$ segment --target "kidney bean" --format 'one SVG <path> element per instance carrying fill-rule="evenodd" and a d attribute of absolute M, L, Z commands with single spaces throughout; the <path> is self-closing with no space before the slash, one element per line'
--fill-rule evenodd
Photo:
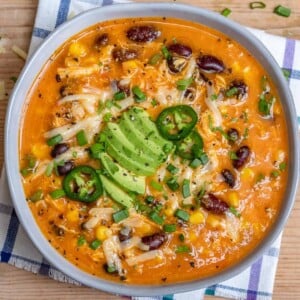
<path fill-rule="evenodd" d="M 227 169 L 223 169 L 221 173 L 225 182 L 227 183 L 229 187 L 233 188 L 235 185 L 235 178 L 231 171 Z"/>
<path fill-rule="evenodd" d="M 248 86 L 242 81 L 240 81 L 236 80 L 232 81 L 228 89 L 235 88 L 237 89 L 237 93 L 235 95 L 237 98 L 241 100 L 247 95 L 248 91 Z"/>
<path fill-rule="evenodd" d="M 116 62 L 122 62 L 134 59 L 137 57 L 137 51 L 130 49 L 117 48 L 113 50 L 112 55 Z"/>
<path fill-rule="evenodd" d="M 65 175 L 69 173 L 74 167 L 74 165 L 72 161 L 67 161 L 61 166 L 57 166 L 57 170 L 59 175 Z"/>
<path fill-rule="evenodd" d="M 232 161 L 234 167 L 237 169 L 241 168 L 246 162 L 248 158 L 250 155 L 250 148 L 247 146 L 241 146 L 236 152 L 236 154 L 237 158 Z"/>
<path fill-rule="evenodd" d="M 108 34 L 106 33 L 101 34 L 99 37 L 96 38 L 95 43 L 95 48 L 98 49 L 102 47 L 107 45 L 109 40 Z"/>
<path fill-rule="evenodd" d="M 52 150 L 51 152 L 51 156 L 54 158 L 63 153 L 67 151 L 69 148 L 68 144 L 64 143 L 59 143 L 61 144 L 56 144 Z"/>
<path fill-rule="evenodd" d="M 120 231 L 118 237 L 119 235 L 119 240 L 122 242 L 131 238 L 132 235 L 132 231 L 130 227 L 123 227 Z"/>
<path fill-rule="evenodd" d="M 135 26 L 128 29 L 130 30 L 127 30 L 127 38 L 135 42 L 150 42 L 156 39 L 160 36 L 161 33 L 155 27 L 148 25 L 142 25 L 140 26 Z"/>
<path fill-rule="evenodd" d="M 146 236 L 142 237 L 142 242 L 147 245 L 149 246 L 149 250 L 153 250 L 158 248 L 163 244 L 166 239 L 166 237 L 165 233 L 161 232 L 160 233 L 156 233 L 152 235 L 148 236 Z"/>
<path fill-rule="evenodd" d="M 238 130 L 234 128 L 230 128 L 227 132 L 228 139 L 233 142 L 237 141 L 239 138 L 239 134 Z"/>
<path fill-rule="evenodd" d="M 221 60 L 214 56 L 210 55 L 204 55 L 199 57 L 198 57 L 197 61 L 196 61 L 199 68 L 203 71 L 209 73 L 220 73 L 224 71 L 225 70 L 225 66 L 223 62 Z"/>
<path fill-rule="evenodd" d="M 186 89 L 183 96 L 185 100 L 192 102 L 195 99 L 196 93 L 195 89 L 191 87 L 190 87 Z"/>
<path fill-rule="evenodd" d="M 182 58 L 174 56 L 172 57 L 170 57 L 167 61 L 168 66 L 170 71 L 175 74 L 181 72 L 185 67 L 187 63 L 187 62 L 185 58 Z"/>
<path fill-rule="evenodd" d="M 170 53 L 171 52 L 173 54 L 178 54 L 176 55 L 182 56 L 188 58 L 190 57 L 192 53 L 192 49 L 188 46 L 182 44 L 176 43 L 174 44 L 172 44 L 167 47 Z"/>
<path fill-rule="evenodd" d="M 227 211 L 229 207 L 227 203 L 221 200 L 211 193 L 204 195 L 202 199 L 201 200 L 201 205 L 207 210 L 212 212 L 216 214 L 222 214 L 226 211 Z"/>

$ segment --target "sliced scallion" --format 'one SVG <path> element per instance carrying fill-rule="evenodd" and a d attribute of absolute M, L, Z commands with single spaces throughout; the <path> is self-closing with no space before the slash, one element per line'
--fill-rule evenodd
<path fill-rule="evenodd" d="M 174 175 L 179 172 L 179 169 L 173 165 L 171 164 L 169 164 L 166 169 L 172 174 Z"/>
<path fill-rule="evenodd" d="M 191 252 L 191 250 L 189 246 L 185 245 L 181 245 L 177 246 L 177 247 L 175 251 L 177 253 L 187 253 Z"/>
<path fill-rule="evenodd" d="M 174 214 L 176 217 L 182 220 L 187 222 L 187 220 L 188 222 L 190 217 L 189 213 L 183 210 L 179 209 L 177 209 Z"/>
<path fill-rule="evenodd" d="M 163 230 L 168 233 L 171 233 L 176 231 L 176 224 L 166 224 L 163 226 Z"/>
<path fill-rule="evenodd" d="M 250 8 L 253 9 L 262 9 L 266 7 L 266 4 L 264 2 L 258 1 L 254 1 L 253 3 L 252 1 L 249 5 Z"/>
<path fill-rule="evenodd" d="M 116 212 L 112 215 L 114 222 L 118 223 L 123 220 L 129 217 L 129 213 L 127 209 L 123 209 L 125 210 L 121 210 Z"/>
<path fill-rule="evenodd" d="M 191 195 L 190 188 L 190 180 L 186 179 L 183 180 L 182 189 L 182 194 L 184 198 L 186 198 L 190 196 Z"/>
<path fill-rule="evenodd" d="M 149 64 L 152 65 L 156 65 L 161 58 L 162 58 L 162 54 L 161 53 L 157 53 L 153 55 L 149 60 Z"/>
<path fill-rule="evenodd" d="M 48 139 L 47 142 L 48 146 L 54 146 L 59 143 L 63 140 L 63 138 L 61 134 L 58 134 Z"/>
<path fill-rule="evenodd" d="M 118 101 L 122 100 L 126 98 L 126 93 L 123 91 L 118 91 L 120 92 L 116 92 L 113 97 L 113 100 Z"/>
<path fill-rule="evenodd" d="M 132 89 L 132 94 L 133 92 L 135 101 L 139 103 L 144 101 L 146 100 L 146 96 L 138 86 L 134 86 Z"/>
<path fill-rule="evenodd" d="M 89 247 L 94 250 L 98 249 L 101 245 L 102 243 L 100 240 L 96 239 L 94 240 L 90 243 Z"/>
<path fill-rule="evenodd" d="M 150 182 L 151 188 L 152 186 L 155 190 L 159 191 L 163 191 L 163 186 L 159 183 L 153 180 Z"/>
<path fill-rule="evenodd" d="M 230 15 L 232 11 L 228 8 L 223 9 L 221 12 L 221 16 L 222 14 L 225 18 L 226 17 Z"/>
<path fill-rule="evenodd" d="M 87 144 L 87 140 L 86 135 L 84 130 L 80 130 L 76 135 L 77 142 L 79 146 L 83 146 Z"/>
<path fill-rule="evenodd" d="M 65 196 L 65 191 L 62 189 L 58 189 L 56 190 L 55 190 L 51 192 L 50 193 L 51 198 L 53 199 L 57 199 L 61 198 Z"/>
<path fill-rule="evenodd" d="M 276 8 L 275 6 L 274 13 L 280 16 L 287 17 L 289 17 L 291 13 L 291 9 L 283 6 L 282 5 L 278 5 Z"/>
<path fill-rule="evenodd" d="M 193 78 L 191 77 L 187 79 L 181 79 L 176 82 L 177 88 L 178 90 L 183 91 L 187 89 L 191 84 L 193 82 Z"/>
<path fill-rule="evenodd" d="M 164 221 L 164 218 L 157 213 L 156 211 L 153 211 L 149 213 L 149 218 L 154 222 L 157 224 L 162 225 Z"/>

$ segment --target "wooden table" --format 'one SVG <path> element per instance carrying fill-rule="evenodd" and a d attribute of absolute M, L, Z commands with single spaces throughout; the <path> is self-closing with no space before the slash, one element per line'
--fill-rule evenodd
<path fill-rule="evenodd" d="M 240 0 L 225 1 L 217 0 L 188 0 L 180 1 L 176 2 L 198 5 L 211 10 L 219 11 L 228 6 L 232 11 L 231 18 L 245 25 L 267 30 L 268 32 L 300 39 L 300 0 L 265 0 L 267 7 L 262 10 L 250 10 L 248 5 L 250 1 Z M 39 276 L 16 268 L 6 264 L 0 264 L 0 299 L 72 299 L 76 296 L 76 299 L 122 299 L 119 297 L 110 295 L 90 288 L 73 286 L 69 284 L 60 283 L 43 276 Z M 298 246 L 300 239 L 300 189 L 299 187 L 295 206 L 285 229 L 274 290 L 274 299 L 300 299 L 300 253 Z M 7 36 L 12 42 L 25 50 L 28 48 L 38 1 L 34 0 L 0 0 L 0 36 Z M 0 80 L 5 80 L 8 96 L 14 83 L 10 78 L 18 75 L 25 63 L 9 49 L 6 54 L 0 54 Z M 0 101 L 0 169 L 3 163 L 3 156 L 4 120 L 8 97 Z M 292 9 L 292 15 L 288 18 L 279 17 L 272 13 L 273 8 L 278 4 L 285 5 Z M 206 297 L 206 299 L 217 299 L 214 297 Z"/>

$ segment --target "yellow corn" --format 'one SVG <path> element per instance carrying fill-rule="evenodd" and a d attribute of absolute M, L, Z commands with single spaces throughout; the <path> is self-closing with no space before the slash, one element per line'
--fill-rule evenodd
<path fill-rule="evenodd" d="M 225 106 L 221 106 L 219 107 L 221 114 L 226 115 L 228 111 L 227 107 Z"/>
<path fill-rule="evenodd" d="M 133 70 L 138 68 L 138 65 L 136 60 L 128 60 L 130 61 L 126 61 L 122 63 L 122 67 L 125 72 L 130 71 L 128 70 Z"/>
<path fill-rule="evenodd" d="M 213 215 L 208 215 L 207 220 L 206 218 L 206 223 L 212 227 L 212 228 L 216 228 L 220 226 L 221 225 L 221 221 L 220 220 L 217 216 Z"/>
<path fill-rule="evenodd" d="M 192 242 L 196 241 L 198 238 L 197 234 L 194 232 L 190 232 L 189 236 L 189 240 Z"/>
<path fill-rule="evenodd" d="M 239 198 L 237 192 L 230 192 L 228 195 L 228 201 L 230 206 L 237 207 L 239 206 Z"/>
<path fill-rule="evenodd" d="M 37 144 L 35 144 L 32 148 L 32 154 L 36 157 L 40 159 L 42 159 L 46 157 L 46 153 L 48 153 L 48 151 L 49 147 L 44 143 L 45 144 L 39 143 Z"/>
<path fill-rule="evenodd" d="M 174 212 L 175 211 L 171 208 L 167 208 L 164 210 L 164 214 L 168 217 L 169 217 L 173 216 Z"/>
<path fill-rule="evenodd" d="M 244 181 L 250 181 L 254 178 L 255 174 L 253 170 L 250 168 L 244 168 L 241 172 L 241 179 Z"/>
<path fill-rule="evenodd" d="M 69 50 L 69 55 L 75 57 L 81 57 L 85 56 L 87 51 L 86 52 L 86 47 L 82 44 L 78 42 L 74 42 L 70 45 Z"/>
<path fill-rule="evenodd" d="M 105 241 L 103 240 L 107 239 L 108 235 L 109 235 L 109 231 L 108 227 L 101 225 L 97 227 L 96 230 L 95 234 L 98 240 L 99 239 L 101 241 Z"/>
<path fill-rule="evenodd" d="M 77 209 L 73 209 L 75 210 L 69 210 L 66 215 L 67 220 L 70 222 L 74 223 L 78 221 L 79 219 L 79 214 Z"/>
<path fill-rule="evenodd" d="M 195 211 L 197 212 L 193 212 L 190 216 L 190 220 L 189 220 L 191 224 L 193 224 L 197 225 L 205 222 L 205 220 L 204 215 L 199 211 Z"/>

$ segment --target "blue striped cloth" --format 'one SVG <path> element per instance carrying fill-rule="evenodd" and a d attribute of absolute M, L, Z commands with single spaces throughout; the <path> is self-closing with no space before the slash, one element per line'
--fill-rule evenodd
<path fill-rule="evenodd" d="M 37 250 L 27 236 L 20 224 L 13 208 L 8 189 L 4 170 L 0 182 L 0 246 L 1 262 L 5 262 L 26 270 L 48 276 L 57 280 L 75 284 L 80 284 L 68 277 L 50 265 Z M 182 300 L 186 299 L 193 300 L 198 300 L 202 299 L 204 294 L 225 297 L 235 299 L 260 300 L 272 298 L 272 294 L 278 259 L 280 246 L 280 237 L 268 251 L 262 257 L 246 270 L 234 278 L 207 288 L 187 293 L 157 297 L 149 297 L 145 298 L 137 297 L 133 299 L 154 300 L 172 300 L 170 299 Z M 37 14 L 30 49 L 29 51 L 31 55 L 37 47 L 48 35 L 56 27 L 73 16 L 85 10 L 100 6 L 109 5 L 115 3 L 128 3 L 128 0 L 40 0 Z M 258 30 L 248 29 L 254 34 L 265 44 L 279 64 L 288 75 L 288 79 L 295 102 L 297 111 L 299 126 L 300 124 L 300 41 L 273 36 Z"/>

